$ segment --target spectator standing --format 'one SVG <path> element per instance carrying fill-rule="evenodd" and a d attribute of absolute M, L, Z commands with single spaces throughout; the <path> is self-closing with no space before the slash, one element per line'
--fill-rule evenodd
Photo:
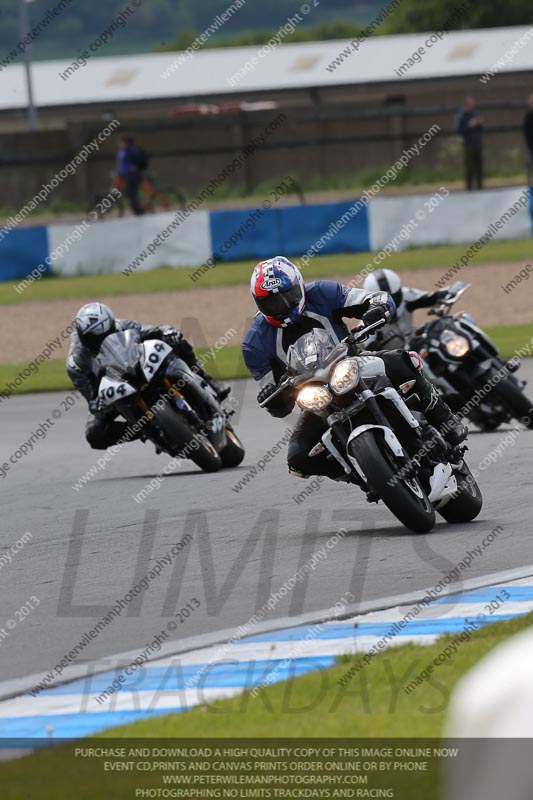
<path fill-rule="evenodd" d="M 124 186 L 124 190 L 130 204 L 132 210 L 135 215 L 140 215 L 144 214 L 144 210 L 140 203 L 138 195 L 142 177 L 142 172 L 146 165 L 146 156 L 144 152 L 134 141 L 130 136 L 122 136 L 119 140 L 116 163 L 118 175 Z"/>
<path fill-rule="evenodd" d="M 529 181 L 531 184 L 531 178 L 533 170 L 533 93 L 529 95 L 528 102 L 528 110 L 525 115 L 523 123 L 523 130 L 528 152 L 528 171 Z"/>
<path fill-rule="evenodd" d="M 475 100 L 471 97 L 466 97 L 464 106 L 459 112 L 456 123 L 456 132 L 462 136 L 464 145 L 465 159 L 465 177 L 467 190 L 474 189 L 474 183 L 479 190 L 483 189 L 483 168 L 482 143 L 483 121 L 477 110 Z"/>

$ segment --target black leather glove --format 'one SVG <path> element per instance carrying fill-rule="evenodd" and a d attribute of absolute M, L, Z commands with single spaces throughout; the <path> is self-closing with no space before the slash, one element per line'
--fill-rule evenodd
<path fill-rule="evenodd" d="M 386 321 L 388 313 L 388 307 L 384 305 L 381 304 L 370 307 L 364 314 L 362 318 L 362 323 L 366 326 L 370 325 L 376 322 L 381 320 Z"/>
<path fill-rule="evenodd" d="M 277 388 L 275 384 L 271 383 L 264 386 L 260 391 L 257 396 L 257 400 L 259 404 L 262 404 Z"/>
<path fill-rule="evenodd" d="M 163 340 L 172 347 L 176 347 L 179 346 L 184 338 L 182 332 L 174 328 L 170 327 L 163 332 Z"/>
<path fill-rule="evenodd" d="M 104 407 L 102 399 L 98 394 L 96 397 L 89 401 L 88 405 L 90 413 L 96 416 L 101 416 L 103 411 L 104 411 Z"/>
<path fill-rule="evenodd" d="M 295 402 L 296 390 L 288 386 L 263 407 L 272 415 L 278 417 L 286 416 L 292 411 Z M 266 385 L 259 393 L 257 398 L 259 403 L 267 401 L 272 394 L 278 387 L 272 383 Z"/>

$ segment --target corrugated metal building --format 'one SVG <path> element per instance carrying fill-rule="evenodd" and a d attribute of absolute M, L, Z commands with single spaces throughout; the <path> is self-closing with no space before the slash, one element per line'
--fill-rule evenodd
<path fill-rule="evenodd" d="M 337 41 L 281 45 L 259 57 L 259 47 L 208 49 L 190 55 L 169 53 L 138 56 L 91 58 L 77 69 L 65 61 L 39 62 L 33 68 L 35 91 L 42 131 L 38 134 L 21 133 L 26 129 L 23 66 L 11 66 L 0 73 L 0 153 L 4 166 L 4 185 L 13 197 L 25 197 L 70 157 L 114 116 L 152 152 L 154 166 L 168 184 L 195 190 L 263 128 L 276 112 L 267 108 L 277 106 L 287 114 L 287 121 L 250 163 L 245 178 L 248 189 L 273 176 L 285 174 L 329 176 L 387 164 L 436 121 L 443 130 L 419 160 L 420 165 L 448 164 L 460 158 L 460 146 L 452 130 L 456 109 L 466 92 L 476 95 L 486 123 L 487 159 L 493 163 L 519 164 L 524 159 L 519 130 L 528 92 L 533 91 L 533 30 L 527 27 L 483 30 L 368 38 L 354 47 L 347 41 Z M 68 196 L 91 195 L 106 184 L 115 148 L 110 141 L 66 189 Z M 482 84 L 480 77 L 496 69 L 494 77 Z"/>

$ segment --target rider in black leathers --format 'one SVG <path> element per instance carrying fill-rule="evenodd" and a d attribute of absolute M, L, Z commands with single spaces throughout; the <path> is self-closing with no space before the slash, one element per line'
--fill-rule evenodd
<path fill-rule="evenodd" d="M 102 340 L 111 333 L 131 329 L 139 331 L 142 341 L 149 339 L 161 339 L 172 347 L 177 357 L 213 387 L 219 400 L 223 400 L 229 393 L 229 387 L 225 387 L 208 375 L 196 357 L 192 346 L 179 330 L 169 325 L 149 326 L 134 320 L 116 319 L 108 306 L 102 303 L 90 303 L 80 309 L 76 318 L 76 328 L 71 335 L 71 342 L 67 362 L 67 372 L 74 385 L 88 402 L 89 408 L 89 416 L 86 424 L 85 435 L 88 443 L 94 449 L 106 449 L 114 445 L 127 435 L 128 423 L 115 421 L 116 413 L 113 409 L 107 411 L 101 410 L 98 395 L 98 388 L 101 375 L 101 369 L 96 359 Z"/>

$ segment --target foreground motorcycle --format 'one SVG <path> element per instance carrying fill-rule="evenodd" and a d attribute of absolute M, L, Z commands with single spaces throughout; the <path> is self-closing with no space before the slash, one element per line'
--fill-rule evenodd
<path fill-rule="evenodd" d="M 382 501 L 405 527 L 416 533 L 426 533 L 432 529 L 436 520 L 435 509 L 449 522 L 468 522 L 478 515 L 482 506 L 481 492 L 463 458 L 466 447 L 452 448 L 427 422 L 422 415 L 412 411 L 386 376 L 383 359 L 369 354 L 351 355 L 355 347 L 384 322 L 379 321 L 353 333 L 337 346 L 325 330 L 315 329 L 302 337 L 287 351 L 288 369 L 276 390 L 262 405 L 266 404 L 288 386 L 297 391 L 297 404 L 302 409 L 320 416 L 324 420 L 326 429 L 321 441 L 308 455 L 317 455 L 326 449 L 344 470 L 346 480 L 357 485 L 366 492 L 369 502 Z"/>
<path fill-rule="evenodd" d="M 466 312 L 451 314 L 451 308 L 471 285 L 457 282 L 451 286 L 447 296 L 441 303 L 427 312 L 438 319 L 431 320 L 417 330 L 409 342 L 409 348 L 417 350 L 425 362 L 428 377 L 440 390 L 453 411 L 463 413 L 483 430 L 491 431 L 514 418 L 523 421 L 526 426 L 533 429 L 533 404 L 524 393 L 525 382 L 519 381 L 512 373 L 518 369 L 519 363 L 515 360 L 507 362 L 502 359 L 495 344 L 475 323 L 474 319 Z"/>
<path fill-rule="evenodd" d="M 213 472 L 223 467 L 237 467 L 244 457 L 245 451 L 229 420 L 235 411 L 226 411 L 219 403 L 214 392 L 208 384 L 188 369 L 184 363 L 177 359 L 171 347 L 160 339 L 141 342 L 138 330 L 126 330 L 109 335 L 103 342 L 97 358 L 104 374 L 100 381 L 98 393 L 103 408 L 113 408 L 141 433 L 142 438 L 151 440 L 155 444 L 157 452 L 165 452 L 172 456 L 190 459 L 206 472 Z"/>

